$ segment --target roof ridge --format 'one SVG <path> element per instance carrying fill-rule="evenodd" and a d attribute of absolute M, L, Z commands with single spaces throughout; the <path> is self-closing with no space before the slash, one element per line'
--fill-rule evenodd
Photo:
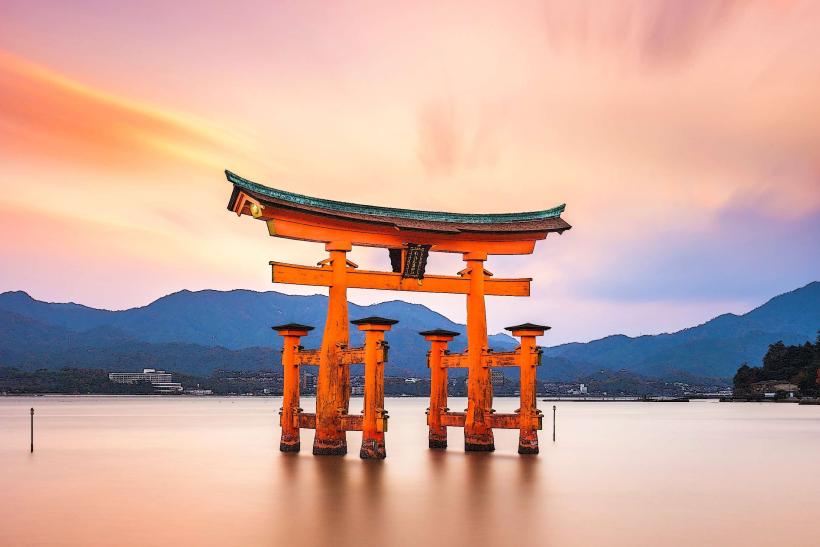
<path fill-rule="evenodd" d="M 350 213 L 361 214 L 376 217 L 388 217 L 437 222 L 455 222 L 469 224 L 478 224 L 494 222 L 521 222 L 541 220 L 559 217 L 561 213 L 565 211 L 566 204 L 562 204 L 552 208 L 544 210 L 509 213 L 460 213 L 437 211 L 418 210 L 378 206 L 339 201 L 313 197 L 266 186 L 244 178 L 228 170 L 224 170 L 227 180 L 236 186 L 271 198 L 305 205 Z"/>

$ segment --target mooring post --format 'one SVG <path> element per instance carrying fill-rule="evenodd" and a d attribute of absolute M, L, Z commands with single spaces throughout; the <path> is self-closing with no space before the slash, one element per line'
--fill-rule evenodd
<path fill-rule="evenodd" d="M 35 412 L 33 406 L 30 410 L 30 453 L 33 453 L 34 449 L 34 414 Z"/>
<path fill-rule="evenodd" d="M 369 317 L 352 321 L 359 329 L 365 333 L 365 356 L 364 360 L 365 376 L 363 413 L 362 424 L 362 442 L 359 456 L 363 459 L 382 459 L 386 458 L 385 435 L 388 417 L 387 412 L 384 408 L 384 365 L 387 346 L 383 334 L 399 321 L 378 317 Z"/>
<path fill-rule="evenodd" d="M 447 449 L 447 428 L 442 423 L 442 415 L 447 411 L 448 387 L 448 368 L 442 365 L 442 358 L 447 350 L 448 344 L 459 333 L 442 329 L 436 329 L 418 333 L 431 343 L 431 348 L 428 354 L 428 366 L 430 370 L 430 403 L 427 413 L 427 421 L 429 428 L 428 438 L 429 448 L 434 449 Z"/>
<path fill-rule="evenodd" d="M 555 442 L 556 438 L 556 405 L 553 405 L 553 442 Z"/>
<path fill-rule="evenodd" d="M 271 327 L 283 338 L 282 360 L 283 370 L 283 398 L 280 413 L 281 436 L 280 445 L 280 452 L 300 452 L 300 432 L 299 423 L 300 401 L 299 369 L 296 357 L 300 347 L 300 339 L 311 331 L 314 327 L 293 323 Z"/>
<path fill-rule="evenodd" d="M 514 336 L 519 337 L 521 341 L 517 353 L 517 357 L 520 374 L 520 407 L 518 412 L 519 426 L 519 439 L 518 454 L 539 454 L 539 448 L 537 432 L 542 426 L 542 420 L 543 414 L 537 409 L 536 386 L 536 368 L 540 363 L 541 350 L 536 344 L 536 337 L 544 334 L 551 327 L 528 323 L 505 328 Z"/>

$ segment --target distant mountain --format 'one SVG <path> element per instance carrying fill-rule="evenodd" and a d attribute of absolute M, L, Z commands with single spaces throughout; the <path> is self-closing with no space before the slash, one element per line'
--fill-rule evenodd
<path fill-rule="evenodd" d="M 152 366 L 193 373 L 208 373 L 216 368 L 257 370 L 278 363 L 281 339 L 270 327 L 277 324 L 296 322 L 317 327 L 302 343 L 309 348 L 320 346 L 327 304 L 326 296 L 296 296 L 273 292 L 238 290 L 224 292 L 208 290 L 199 292 L 181 291 L 161 298 L 147 306 L 120 311 L 100 310 L 72 303 L 47 303 L 36 300 L 23 291 L 0 293 L 0 364 L 25 368 L 57 368 L 65 365 L 119 369 L 119 363 L 127 363 L 130 369 Z M 433 328 L 444 328 L 465 334 L 465 326 L 454 322 L 422 305 L 391 301 L 368 306 L 350 304 L 349 315 L 351 319 L 377 315 L 400 320 L 389 334 L 391 349 L 387 373 L 427 374 L 426 361 L 427 344 L 417 332 Z M 517 345 L 514 339 L 502 333 L 490 337 L 490 344 L 499 351 L 513 349 Z M 362 344 L 362 333 L 352 326 L 350 344 Z M 452 343 L 452 351 L 462 351 L 466 342 L 464 335 Z"/>
<path fill-rule="evenodd" d="M 277 323 L 298 322 L 317 327 L 303 342 L 306 347 L 319 346 L 327 302 L 326 296 L 296 296 L 273 292 L 205 290 L 196 292 L 182 291 L 161 298 L 146 306 L 120 311 L 99 310 L 77 304 L 44 303 L 20 291 L 0 294 L 0 365 L 29 369 L 71 366 L 127 370 L 152 367 L 205 375 L 216 368 L 256 370 L 277 364 L 282 341 L 269 328 Z M 745 315 L 724 314 L 701 325 L 674 333 L 632 338 L 620 334 L 587 343 L 575 343 L 546 348 L 539 378 L 572 381 L 603 370 L 614 371 L 622 369 L 649 377 L 672 379 L 731 377 L 741 362 L 758 365 L 769 344 L 779 340 L 790 344 L 813 340 L 820 325 L 820 283 L 816 282 L 773 299 Z M 407 373 L 426 376 L 426 342 L 416 333 L 429 328 L 444 328 L 463 333 L 452 345 L 453 352 L 465 349 L 465 327 L 421 305 L 392 301 L 368 306 L 350 305 L 350 319 L 376 314 L 400 320 L 388 336 L 392 348 L 386 374 Z M 515 339 L 501 333 L 491 337 L 491 346 L 500 351 L 515 348 Z M 361 344 L 361 334 L 355 329 L 351 331 L 351 344 Z"/>
<path fill-rule="evenodd" d="M 665 378 L 684 378 L 688 376 L 729 378 L 734 375 L 740 363 L 759 364 L 769 345 L 781 339 L 787 344 L 796 344 L 814 340 L 820 327 L 820 282 L 815 281 L 801 288 L 778 296 L 744 315 L 723 314 L 703 324 L 670 334 L 650 335 L 632 338 L 620 334 L 587 343 L 573 343 L 548 348 L 544 354 L 550 358 L 562 358 L 590 371 L 623 369 L 650 377 Z"/>

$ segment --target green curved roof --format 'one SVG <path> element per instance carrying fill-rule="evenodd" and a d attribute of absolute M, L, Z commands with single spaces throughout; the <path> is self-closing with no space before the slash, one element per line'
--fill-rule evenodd
<path fill-rule="evenodd" d="M 472 214 L 417 210 L 376 206 L 322 199 L 276 189 L 256 183 L 227 170 L 225 172 L 228 181 L 235 186 L 260 196 L 308 207 L 313 207 L 350 214 L 405 219 L 415 221 L 474 224 L 491 224 L 539 221 L 558 218 L 565 208 L 565 203 L 547 210 L 512 213 L 496 213 Z"/>

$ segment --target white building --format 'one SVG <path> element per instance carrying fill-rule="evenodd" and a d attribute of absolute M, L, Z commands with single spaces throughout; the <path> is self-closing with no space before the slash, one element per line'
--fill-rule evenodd
<path fill-rule="evenodd" d="M 174 394 L 181 393 L 183 390 L 181 383 L 172 381 L 172 374 L 161 370 L 151 369 L 143 369 L 143 372 L 109 373 L 109 380 L 116 383 L 131 384 L 147 381 L 152 384 L 156 393 L 163 394 Z"/>

